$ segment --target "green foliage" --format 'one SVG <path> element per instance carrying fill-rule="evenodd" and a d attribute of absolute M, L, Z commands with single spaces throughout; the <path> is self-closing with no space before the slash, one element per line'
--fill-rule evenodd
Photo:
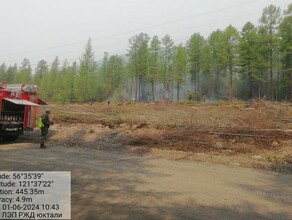
<path fill-rule="evenodd" d="M 173 99 L 175 90 L 177 99 L 201 100 L 202 97 L 226 97 L 226 96 L 246 99 L 267 97 L 271 100 L 292 100 L 292 5 L 291 3 L 282 15 L 280 8 L 273 5 L 264 8 L 258 27 L 248 21 L 239 32 L 231 24 L 223 30 L 217 30 L 213 32 L 205 39 L 200 33 L 194 33 L 185 44 L 176 44 L 168 34 L 161 39 L 155 36 L 151 39 L 145 32 L 129 38 L 128 60 L 121 56 L 115 55 L 110 56 L 106 51 L 99 70 L 90 38 L 86 44 L 79 61 L 71 64 L 66 61 L 61 64 L 57 56 L 50 66 L 45 60 L 40 60 L 33 72 L 29 59 L 24 58 L 19 68 L 16 64 L 8 67 L 4 62 L 0 66 L 0 80 L 9 83 L 33 83 L 39 85 L 40 97 L 49 102 L 70 103 L 76 102 L 81 103 L 92 101 L 102 101 L 113 99 L 143 101 L 154 101 L 158 97 Z"/>
<path fill-rule="evenodd" d="M 30 61 L 26 58 L 24 58 L 23 63 L 22 61 L 21 66 L 19 70 L 15 75 L 14 80 L 15 83 L 21 83 L 25 82 L 27 84 L 31 82 L 32 76 L 32 70 L 30 65 Z"/>
<path fill-rule="evenodd" d="M 233 97 L 233 80 L 234 70 L 237 60 L 236 60 L 238 56 L 238 47 L 239 35 L 237 29 L 230 25 L 224 30 L 223 35 L 223 49 L 220 55 L 223 64 L 226 68 L 228 73 L 228 88 L 227 93 L 229 97 Z"/>
<path fill-rule="evenodd" d="M 220 94 L 220 92 L 222 85 L 221 81 L 222 82 L 224 78 L 224 61 L 223 63 L 221 54 L 223 50 L 224 45 L 223 40 L 223 32 L 219 30 L 212 32 L 209 37 L 207 42 L 210 46 L 212 59 L 211 60 L 212 70 L 211 74 L 211 78 L 214 77 L 214 86 L 211 87 L 213 91 L 209 90 L 210 93 L 214 93 L 216 95 Z M 204 55 L 207 56 L 208 58 L 208 55 Z"/>
<path fill-rule="evenodd" d="M 131 87 L 135 86 L 134 93 L 135 101 L 141 101 L 145 99 L 144 95 L 145 93 L 145 80 L 147 75 L 148 69 L 149 47 L 149 42 L 150 38 L 147 34 L 143 33 L 138 34 L 140 35 L 136 35 L 129 40 L 130 48 L 128 52 L 129 62 L 129 68 L 131 75 L 134 79 Z M 133 85 L 134 81 L 135 79 L 135 85 Z"/>
<path fill-rule="evenodd" d="M 5 75 L 4 80 L 6 83 L 14 83 L 14 79 L 16 74 L 17 74 L 18 70 L 16 63 L 14 66 L 9 66 L 7 70 L 6 71 L 6 75 L 5 73 L 4 77 Z"/>
<path fill-rule="evenodd" d="M 102 73 L 102 77 L 104 85 L 104 96 L 105 98 L 109 98 L 115 94 L 116 93 L 121 94 L 124 78 L 125 65 L 123 59 L 118 56 L 119 55 L 115 55 L 110 57 L 108 61 L 106 61 L 106 68 Z"/>
<path fill-rule="evenodd" d="M 187 56 L 186 52 L 185 47 L 181 46 L 183 45 L 181 44 L 176 48 L 175 65 L 174 80 L 177 84 L 177 100 L 181 99 L 180 98 L 180 88 L 181 84 L 185 81 L 185 77 L 187 72 Z"/>
<path fill-rule="evenodd" d="M 280 92 L 281 97 L 279 98 L 284 99 L 282 98 L 292 101 L 292 4 L 290 4 L 284 14 L 285 15 L 283 20 L 279 27 L 280 43 L 280 50 L 282 54 L 282 68 L 283 68 L 282 72 Z"/>
<path fill-rule="evenodd" d="M 91 100 L 96 100 L 97 92 L 97 87 L 95 86 L 97 82 L 97 65 L 94 59 L 94 54 L 91 42 L 91 39 L 89 39 L 85 47 L 85 51 L 82 55 L 80 59 L 80 66 L 79 73 L 76 79 L 76 96 L 77 100 L 79 103 L 88 102 Z"/>
<path fill-rule="evenodd" d="M 202 96 L 200 92 L 196 92 L 193 97 L 194 97 L 194 100 L 199 102 L 200 100 L 201 102 Z"/>
<path fill-rule="evenodd" d="M 152 100 L 154 103 L 155 99 L 155 85 L 157 81 L 159 74 L 160 76 L 161 65 L 159 61 L 159 58 L 161 46 L 161 42 L 157 36 L 154 36 L 151 41 L 151 44 L 149 49 L 148 68 L 147 75 L 147 79 L 151 84 L 151 90 Z"/>
<path fill-rule="evenodd" d="M 184 81 L 185 80 L 185 76 L 187 71 L 187 57 L 185 47 L 181 44 L 177 47 L 176 51 L 175 68 L 175 74 L 174 78 L 176 82 L 180 82 L 180 83 Z"/>
<path fill-rule="evenodd" d="M 7 76 L 6 70 L 7 68 L 4 62 L 0 67 L 0 80 L 2 81 L 6 81 L 7 77 L 6 74 Z"/>
<path fill-rule="evenodd" d="M 34 82 L 36 85 L 40 85 L 40 83 L 43 77 L 47 74 L 48 74 L 48 65 L 46 61 L 44 60 L 40 60 L 42 61 L 39 61 L 35 70 Z"/>
<path fill-rule="evenodd" d="M 190 39 L 187 43 L 188 49 L 188 56 L 190 69 L 190 73 L 192 77 L 192 79 L 195 85 L 195 92 L 199 92 L 201 89 L 200 79 L 201 67 L 201 61 L 202 49 L 205 43 L 205 38 L 198 33 L 196 33 L 192 35 Z"/>
<path fill-rule="evenodd" d="M 259 37 L 257 33 L 257 29 L 256 28 L 252 23 L 248 22 L 249 23 L 246 23 L 242 29 L 241 33 L 241 37 L 239 41 L 239 60 L 238 58 L 239 72 L 242 80 L 246 81 L 247 87 L 244 83 L 244 88 L 249 88 L 245 91 L 244 92 L 244 96 L 249 98 L 249 99 L 253 97 L 253 84 L 257 83 L 258 85 L 260 82 L 260 74 L 259 76 L 260 70 L 259 65 L 260 61 L 259 57 L 260 57 L 258 46 Z"/>
<path fill-rule="evenodd" d="M 260 37 L 261 41 L 260 44 L 262 55 L 263 60 L 262 61 L 265 65 L 269 73 L 269 86 L 268 93 L 270 100 L 274 100 L 275 96 L 274 79 L 274 75 L 275 71 L 278 66 L 278 57 L 277 59 L 279 48 L 279 39 L 277 35 L 279 26 L 281 19 L 281 10 L 274 5 L 270 5 L 264 9 L 262 15 L 260 19 Z"/>
<path fill-rule="evenodd" d="M 162 47 L 161 62 L 162 62 L 161 67 L 162 67 L 160 79 L 163 84 L 163 98 L 169 97 L 170 87 L 170 86 L 173 81 L 173 74 L 174 60 L 173 62 L 174 54 L 174 42 L 169 35 L 165 35 L 161 40 Z"/>
<path fill-rule="evenodd" d="M 202 49 L 201 58 L 201 65 L 202 75 L 204 76 L 205 80 L 202 84 L 202 92 L 208 93 L 207 94 L 209 98 L 213 93 L 212 89 L 214 86 L 214 78 L 215 80 L 214 73 L 214 62 L 213 58 L 212 49 L 211 45 L 207 42 L 203 47 Z"/>

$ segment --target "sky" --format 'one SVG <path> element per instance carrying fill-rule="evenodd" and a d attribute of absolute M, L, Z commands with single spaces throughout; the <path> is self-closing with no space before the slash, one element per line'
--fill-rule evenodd
<path fill-rule="evenodd" d="M 264 8 L 271 4 L 280 7 L 283 11 L 292 1 L 290 0 L 192 0 L 77 0 L 0 0 L 1 7 L 0 20 L 0 64 L 4 63 L 8 66 L 17 63 L 19 66 L 24 58 L 29 59 L 34 70 L 39 60 L 45 59 L 50 65 L 57 55 L 61 63 L 66 59 L 71 63 L 80 59 L 88 39 L 91 38 L 96 61 L 101 60 L 105 51 L 112 55 L 122 55 L 127 53 L 130 38 L 142 32 L 148 34 L 151 38 L 156 35 L 161 38 L 167 34 L 174 40 L 176 44 L 185 43 L 195 32 L 207 37 L 212 32 L 218 29 L 224 30 L 230 24 L 239 30 L 249 21 L 257 25 Z"/>

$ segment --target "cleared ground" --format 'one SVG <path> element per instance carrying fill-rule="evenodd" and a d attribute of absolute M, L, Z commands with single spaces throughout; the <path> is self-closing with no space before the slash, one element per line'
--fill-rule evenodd
<path fill-rule="evenodd" d="M 292 172 L 292 103 L 281 103 L 261 101 L 248 103 L 235 101 L 207 104 L 194 103 L 190 104 L 166 103 L 162 102 L 154 103 L 115 103 L 110 105 L 99 103 L 92 105 L 87 104 L 59 105 L 51 106 L 56 124 L 51 129 L 52 133 L 51 141 L 60 145 L 81 148 L 100 149 L 108 151 L 115 151 L 132 153 L 140 155 L 150 155 L 174 160 L 203 161 L 247 167 L 267 168 L 283 172 Z"/>
<path fill-rule="evenodd" d="M 50 129 L 49 148 L 45 150 L 39 149 L 40 134 L 38 130 L 26 133 L 14 144 L 0 143 L 0 170 L 10 170 L 19 171 L 23 170 L 72 171 L 72 219 L 292 219 L 292 105 L 288 103 L 256 102 L 248 103 L 234 101 L 209 104 L 187 103 L 182 104 L 161 102 L 140 104 L 130 103 L 67 105 L 50 105 L 55 123 Z"/>
<path fill-rule="evenodd" d="M 97 150 L 57 146 L 51 143 L 49 149 L 41 150 L 37 144 L 25 143 L 10 144 L 0 143 L 0 170 L 15 171 L 27 170 L 32 171 L 72 171 L 72 219 L 213 219 L 292 219 L 292 175 L 259 169 L 255 169 L 195 162 L 177 161 L 154 158 L 150 156 L 141 156 L 112 152 L 101 151 Z"/>

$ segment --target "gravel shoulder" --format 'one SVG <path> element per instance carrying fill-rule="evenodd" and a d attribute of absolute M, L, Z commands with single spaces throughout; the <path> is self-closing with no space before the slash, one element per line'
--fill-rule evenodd
<path fill-rule="evenodd" d="M 0 143 L 0 170 L 11 171 L 20 171 L 24 170 L 33 171 L 72 171 L 72 219 L 292 219 L 292 189 L 291 185 L 292 175 L 288 173 L 281 173 L 265 170 L 222 165 L 205 162 L 198 162 L 176 161 L 158 158 L 148 155 L 141 156 L 119 152 L 97 150 L 93 149 L 65 147 L 55 145 L 51 142 L 49 148 L 44 150 L 38 148 L 38 144 L 30 143 L 18 143 L 12 144 Z"/>

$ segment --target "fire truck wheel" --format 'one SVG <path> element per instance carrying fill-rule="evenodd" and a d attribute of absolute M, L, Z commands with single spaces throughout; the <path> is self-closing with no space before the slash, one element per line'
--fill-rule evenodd
<path fill-rule="evenodd" d="M 18 138 L 17 134 L 16 136 L 4 136 L 3 139 L 5 141 L 14 141 Z"/>

